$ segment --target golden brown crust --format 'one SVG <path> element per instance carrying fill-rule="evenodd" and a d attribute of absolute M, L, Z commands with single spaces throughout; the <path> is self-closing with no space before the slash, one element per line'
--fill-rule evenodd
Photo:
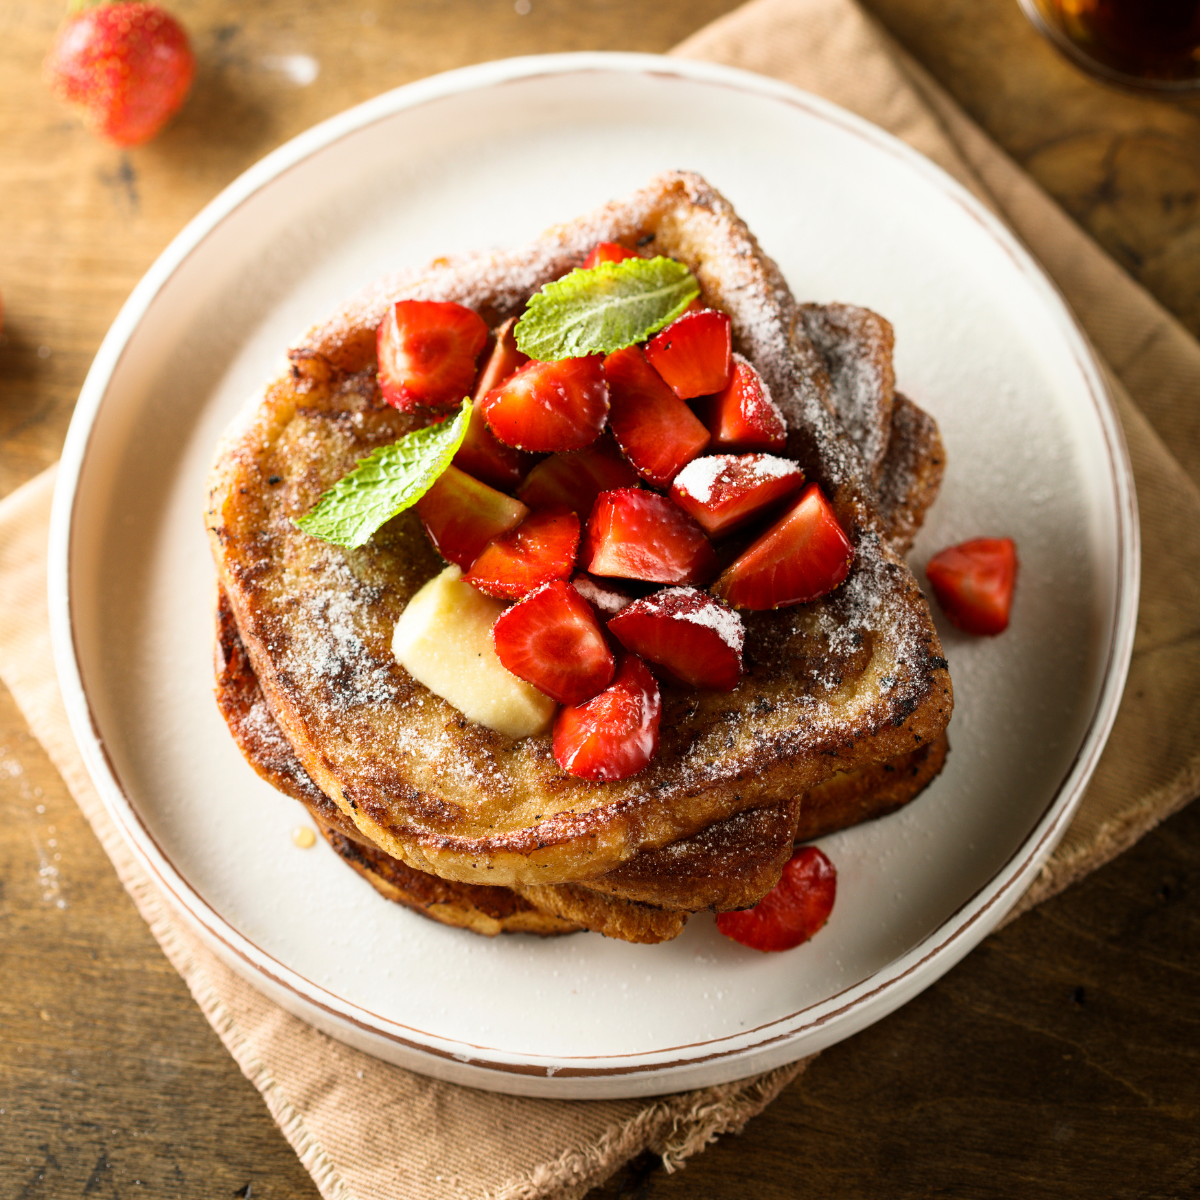
<path fill-rule="evenodd" d="M 890 542 L 901 553 L 907 552 L 940 488 L 945 468 L 945 451 L 937 425 L 933 418 L 902 394 L 896 394 L 890 420 L 890 435 L 878 490 L 879 513 Z"/>
<path fill-rule="evenodd" d="M 360 363 L 376 301 L 360 301 L 295 350 L 296 374 L 276 381 L 224 441 L 211 476 L 207 521 L 219 572 L 270 706 L 308 773 L 368 840 L 415 867 L 469 883 L 487 868 L 489 881 L 532 886 L 583 881 L 603 875 L 641 850 L 669 844 L 744 810 L 770 805 L 814 786 L 834 771 L 891 758 L 939 736 L 950 714 L 950 682 L 927 607 L 908 569 L 883 538 L 860 457 L 833 415 L 826 369 L 808 341 L 782 278 L 723 200 L 695 176 L 671 175 L 619 205 L 559 229 L 525 252 L 469 258 L 416 275 L 407 295 L 460 300 L 498 316 L 515 309 L 536 286 L 578 262 L 593 242 L 654 235 L 656 248 L 689 262 L 707 299 L 732 315 L 736 347 L 759 367 L 790 424 L 789 451 L 826 490 L 857 551 L 850 578 L 831 597 L 803 608 L 748 616 L 747 676 L 733 695 L 699 692 L 667 698 L 659 757 L 642 774 L 620 784 L 592 784 L 559 771 L 545 737 L 514 741 L 472 724 L 408 677 L 390 656 L 391 628 L 410 596 L 441 567 L 411 513 L 393 520 L 362 550 L 345 552 L 303 536 L 291 522 L 365 452 L 406 432 L 412 422 L 381 403 L 371 369 L 345 374 Z"/>

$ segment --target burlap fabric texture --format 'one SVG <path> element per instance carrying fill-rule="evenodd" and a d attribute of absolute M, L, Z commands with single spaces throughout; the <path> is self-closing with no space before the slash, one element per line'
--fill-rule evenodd
<path fill-rule="evenodd" d="M 690 38 L 674 53 L 748 68 L 825 96 L 895 133 L 939 164 L 1004 217 L 1040 259 L 1072 305 L 1108 367 L 1132 458 L 1140 504 L 1144 560 L 1140 616 L 1129 685 L 1110 741 L 1075 823 L 1017 911 L 1030 907 L 1108 860 L 1200 791 L 1200 494 L 1200 349 L 1181 327 L 1083 235 L 850 0 L 756 0 Z M 222 1040 L 256 1087 L 323 1194 L 332 1200 L 470 1196 L 509 1200 L 579 1196 L 648 1147 L 675 1165 L 719 1135 L 742 1126 L 806 1068 L 804 1062 L 740 1083 L 650 1101 L 554 1102 L 502 1097 L 441 1083 L 383 1064 L 324 1037 L 267 1001 L 214 957 L 178 923 L 142 874 L 103 810 L 71 738 L 53 672 L 45 600 L 45 544 L 54 471 L 48 471 L 0 503 L 0 572 L 10 620 L 0 630 L 0 674 L 90 821 L 137 906 Z"/>

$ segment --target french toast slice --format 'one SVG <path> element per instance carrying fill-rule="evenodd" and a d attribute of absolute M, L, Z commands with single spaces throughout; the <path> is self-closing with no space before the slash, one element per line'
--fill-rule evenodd
<path fill-rule="evenodd" d="M 216 693 L 218 705 L 242 753 L 262 778 L 304 806 L 336 853 L 386 897 L 443 923 L 491 936 L 504 932 L 527 932 L 545 936 L 587 929 L 632 942 L 656 943 L 679 935 L 689 913 L 708 908 L 725 910 L 752 905 L 775 884 L 796 840 L 810 840 L 891 811 L 913 799 L 941 769 L 947 750 L 946 735 L 900 759 L 835 775 L 803 795 L 764 809 L 748 810 L 667 847 L 642 851 L 613 872 L 588 884 L 511 888 L 448 881 L 412 868 L 372 844 L 312 782 L 270 713 L 238 633 L 226 596 L 217 592 Z"/>
<path fill-rule="evenodd" d="M 915 797 L 942 768 L 947 750 L 945 736 L 899 759 L 835 775 L 799 798 L 740 814 L 672 845 L 642 852 L 586 888 L 574 886 L 511 889 L 449 882 L 412 869 L 371 844 L 308 777 L 267 709 L 223 592 L 219 592 L 217 611 L 217 701 L 237 742 L 256 771 L 275 787 L 303 803 L 335 852 L 386 897 L 442 922 L 490 935 L 502 932 L 561 933 L 586 928 L 636 942 L 656 942 L 678 935 L 688 912 L 741 907 L 753 903 L 775 883 L 795 841 L 806 841 L 894 810 Z M 860 444 L 901 441 L 899 448 L 888 443 L 877 491 L 892 502 L 881 514 L 893 543 L 918 529 L 940 481 L 942 454 L 936 423 L 903 396 L 895 396 L 897 419 L 893 425 L 891 406 L 880 404 L 870 390 L 852 385 L 875 350 L 873 314 L 858 309 L 864 316 L 845 323 L 848 335 L 837 356 L 823 354 L 834 387 L 851 407 L 840 414 Z"/>
<path fill-rule="evenodd" d="M 797 796 L 836 772 L 897 757 L 939 737 L 952 704 L 949 678 L 927 607 L 909 571 L 887 540 L 860 455 L 836 419 L 827 369 L 810 342 L 785 282 L 725 201 L 696 176 L 671 174 L 629 199 L 555 230 L 525 251 L 448 260 L 372 291 L 294 349 L 292 374 L 276 380 L 224 438 L 210 479 L 207 521 L 220 577 L 269 705 L 308 774 L 370 841 L 408 864 L 449 879 L 517 885 L 577 884 L 604 875 L 641 851 L 671 844 L 736 814 Z M 399 669 L 390 652 L 391 627 L 413 593 L 441 567 L 412 514 L 402 514 L 359 551 L 344 551 L 301 535 L 291 522 L 364 454 L 412 429 L 417 421 L 383 405 L 373 374 L 373 331 L 386 302 L 398 295 L 465 302 L 493 323 L 519 310 L 534 290 L 577 264 L 600 240 L 646 245 L 687 262 L 700 281 L 703 299 L 732 317 L 735 345 L 762 373 L 789 424 L 788 451 L 825 490 L 856 551 L 851 575 L 836 592 L 815 604 L 747 618 L 746 675 L 736 694 L 694 693 L 667 697 L 659 757 L 642 773 L 621 783 L 595 784 L 565 774 L 555 764 L 547 738 L 510 739 L 473 725 Z"/>

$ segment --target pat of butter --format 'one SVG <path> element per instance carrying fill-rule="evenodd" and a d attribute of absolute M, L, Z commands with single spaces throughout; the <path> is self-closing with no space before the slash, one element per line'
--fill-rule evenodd
<path fill-rule="evenodd" d="M 395 625 L 392 647 L 396 660 L 418 681 L 459 710 L 466 718 L 516 739 L 544 732 L 549 728 L 557 704 L 533 686 L 508 672 L 496 654 L 490 630 L 505 606 L 461 581 L 461 569 L 452 565 L 417 591 Z"/>

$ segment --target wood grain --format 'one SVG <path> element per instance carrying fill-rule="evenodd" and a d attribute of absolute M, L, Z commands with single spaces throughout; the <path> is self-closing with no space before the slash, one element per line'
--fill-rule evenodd
<path fill-rule="evenodd" d="M 674 1176 L 644 1157 L 593 1195 L 605 1198 L 790 1196 L 1131 1197 L 1160 1200 L 1200 1195 L 1200 808 L 1183 812 L 1114 864 L 989 940 L 948 976 L 898 1013 L 831 1051 L 741 1136 L 726 1138 Z M 288 137 L 364 98 L 435 71 L 512 54 L 594 48 L 661 51 L 735 4 L 715 0 L 638 5 L 626 0 L 535 0 L 525 16 L 507 0 L 236 5 L 218 0 L 187 0 L 172 7 L 191 32 L 200 63 L 195 92 L 179 118 L 151 145 L 125 153 L 97 142 L 45 92 L 39 67 L 62 10 L 58 2 L 0 0 L 4 61 L 0 74 L 0 296 L 0 496 L 57 458 L 75 397 L 100 340 L 136 281 L 179 228 L 242 170 Z M 91 833 L 6 692 L 0 697 L 0 1196 L 316 1197 L 316 1189 L 142 925 Z M 1092 234 L 1195 332 L 1200 333 L 1200 108 L 1133 98 L 1085 80 L 1035 37 L 1011 0 L 866 0 L 877 17 Z M 293 54 L 316 60 L 317 78 L 303 87 L 281 68 Z"/>

